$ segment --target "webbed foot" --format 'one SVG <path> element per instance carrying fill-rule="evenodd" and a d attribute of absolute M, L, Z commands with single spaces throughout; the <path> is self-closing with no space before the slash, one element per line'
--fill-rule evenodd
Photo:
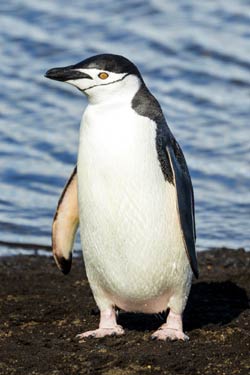
<path fill-rule="evenodd" d="M 99 328 L 95 330 L 86 331 L 86 332 L 79 334 L 76 337 L 81 340 L 85 338 L 91 338 L 89 337 L 97 338 L 101 338 L 107 336 L 117 336 L 125 334 L 123 328 L 119 325 L 118 325 L 111 328 Z"/>
<path fill-rule="evenodd" d="M 100 312 L 100 321 L 99 328 L 94 330 L 87 331 L 76 336 L 79 340 L 83 340 L 83 339 L 92 337 L 95 338 L 101 338 L 107 336 L 119 336 L 124 334 L 125 333 L 122 327 L 123 326 L 118 325 L 116 321 L 116 316 L 114 308 L 113 307 Z"/>
<path fill-rule="evenodd" d="M 168 340 L 173 341 L 177 340 L 188 341 L 189 339 L 190 338 L 186 335 L 184 333 L 182 330 L 178 330 L 171 328 L 167 327 L 167 326 L 165 323 L 164 325 L 157 330 L 157 331 L 152 334 L 151 338 L 153 339 L 166 341 Z"/>
<path fill-rule="evenodd" d="M 167 340 L 173 341 L 177 340 L 188 341 L 189 337 L 188 336 L 184 334 L 182 324 L 182 318 L 181 314 L 177 314 L 170 310 L 167 319 L 166 323 L 164 323 L 156 332 L 155 331 L 151 337 L 153 339 L 162 340 L 166 341 Z"/>

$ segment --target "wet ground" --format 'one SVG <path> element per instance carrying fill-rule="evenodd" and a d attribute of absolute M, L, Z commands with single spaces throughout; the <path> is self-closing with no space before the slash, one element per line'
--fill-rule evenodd
<path fill-rule="evenodd" d="M 81 343 L 74 339 L 75 335 L 85 330 L 97 327 L 98 321 L 98 312 L 85 276 L 81 259 L 74 259 L 72 270 L 68 276 L 63 276 L 57 269 L 52 258 L 44 257 L 24 256 L 1 258 L 0 269 L 0 305 L 1 309 L 0 322 L 0 375 L 16 374 L 21 375 L 37 374 L 64 375 L 99 374 L 107 375 L 162 374 L 175 375 L 218 374 L 223 375 L 250 374 L 250 315 L 248 302 L 250 293 L 250 253 L 243 250 L 218 249 L 199 253 L 200 279 L 194 282 L 184 319 L 186 331 L 190 338 L 190 342 L 158 342 L 150 340 L 150 335 L 161 323 L 160 318 L 155 316 L 124 314 L 120 314 L 120 322 L 126 330 L 126 335 L 122 337 L 112 337 L 101 339 L 89 339 Z"/>

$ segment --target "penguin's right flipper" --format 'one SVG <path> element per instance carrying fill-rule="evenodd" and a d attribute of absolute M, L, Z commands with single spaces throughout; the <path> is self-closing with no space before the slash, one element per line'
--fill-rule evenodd
<path fill-rule="evenodd" d="M 57 265 L 60 270 L 65 274 L 69 273 L 71 268 L 72 258 L 72 250 L 74 242 L 76 231 L 78 227 L 79 223 L 78 201 L 77 190 L 77 167 L 75 167 L 67 183 L 64 188 L 59 200 L 56 212 L 54 218 L 52 228 L 52 245 L 53 255 L 55 259 Z"/>
<path fill-rule="evenodd" d="M 166 148 L 173 175 L 177 198 L 177 206 L 179 217 L 181 227 L 186 251 L 192 270 L 197 279 L 199 275 L 196 251 L 195 247 L 196 233 L 195 227 L 194 204 L 194 200 L 193 189 L 191 180 L 184 156 L 177 142 L 174 139 Z"/>

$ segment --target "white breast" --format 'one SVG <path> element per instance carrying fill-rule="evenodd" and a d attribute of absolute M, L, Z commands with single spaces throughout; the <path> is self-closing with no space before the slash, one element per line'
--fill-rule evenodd
<path fill-rule="evenodd" d="M 78 178 L 81 236 L 86 267 L 90 282 L 98 284 L 118 301 L 118 305 L 136 305 L 142 301 L 146 301 L 168 292 L 176 281 L 184 275 L 179 274 L 187 266 L 187 259 L 184 248 L 176 208 L 176 196 L 174 186 L 165 181 L 157 156 L 155 141 L 156 134 L 155 123 L 148 118 L 140 116 L 128 106 L 122 106 L 110 108 L 106 105 L 89 105 L 83 117 L 81 126 L 78 162 Z"/>

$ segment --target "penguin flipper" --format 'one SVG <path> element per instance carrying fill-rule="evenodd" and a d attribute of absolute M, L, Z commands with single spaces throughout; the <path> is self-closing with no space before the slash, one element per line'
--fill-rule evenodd
<path fill-rule="evenodd" d="M 65 186 L 58 202 L 58 203 L 52 226 L 52 245 L 53 255 L 57 265 L 60 270 L 65 274 L 69 273 L 71 268 L 72 258 L 72 249 L 75 237 L 76 231 L 78 227 L 79 223 L 78 201 L 77 192 L 77 167 L 75 167 L 68 181 Z"/>
<path fill-rule="evenodd" d="M 177 208 L 179 216 L 186 251 L 193 273 L 197 279 L 199 274 L 195 246 L 196 233 L 195 228 L 194 205 L 194 200 L 193 189 L 191 180 L 186 163 L 184 156 L 178 144 L 174 139 L 173 143 L 166 146 L 166 150 L 171 167 L 173 175 L 174 183 L 176 189 L 177 199 Z"/>

